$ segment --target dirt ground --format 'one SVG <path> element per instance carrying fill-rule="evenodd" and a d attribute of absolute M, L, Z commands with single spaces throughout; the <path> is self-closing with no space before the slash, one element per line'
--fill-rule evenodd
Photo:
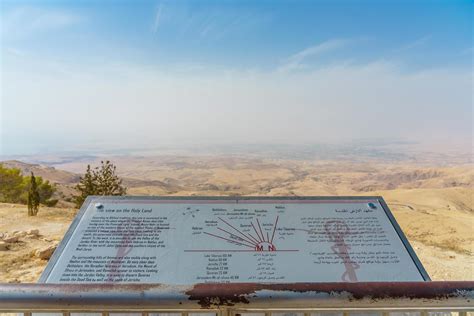
<path fill-rule="evenodd" d="M 447 188 L 443 189 L 420 189 L 380 191 L 370 193 L 383 195 L 426 269 L 433 280 L 474 280 L 474 258 L 473 253 L 474 237 L 472 232 L 474 225 L 474 214 L 470 208 L 472 201 L 472 190 L 464 188 Z M 41 208 L 37 217 L 28 217 L 26 206 L 7 204 L 0 204 L 0 233 L 11 233 L 15 231 L 39 230 L 39 236 L 35 238 L 23 237 L 17 242 L 11 244 L 10 249 L 6 251 L 0 251 L 0 282 L 36 282 L 47 263 L 47 260 L 41 260 L 32 255 L 36 249 L 41 249 L 51 245 L 56 245 L 62 238 L 76 213 L 75 209 L 51 208 Z"/>
<path fill-rule="evenodd" d="M 49 246 L 58 244 L 64 235 L 71 222 L 75 215 L 76 211 L 72 209 L 48 208 L 42 207 L 36 217 L 27 217 L 27 206 L 10 204 L 0 204 L 0 233 L 11 233 L 15 231 L 27 231 L 33 229 L 39 229 L 39 236 L 32 238 L 26 237 L 20 238 L 18 242 L 9 244 L 10 249 L 6 251 L 0 251 L 0 282 L 18 282 L 22 283 L 27 282 L 36 282 L 46 265 L 48 261 L 34 257 L 35 250 L 47 248 Z"/>

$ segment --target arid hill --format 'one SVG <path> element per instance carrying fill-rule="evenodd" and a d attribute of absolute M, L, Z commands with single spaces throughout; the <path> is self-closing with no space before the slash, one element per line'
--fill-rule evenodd
<path fill-rule="evenodd" d="M 473 195 L 474 171 L 471 165 L 462 164 L 447 166 L 374 161 L 365 163 L 359 162 L 266 159 L 242 157 L 173 156 L 133 157 L 118 156 L 111 158 L 131 195 L 259 195 L 263 196 L 306 195 L 380 195 L 384 197 L 432 278 L 436 280 L 469 280 L 474 278 L 474 236 L 471 231 L 474 226 Z M 0 254 L 0 281 L 13 282 L 35 282 L 47 260 L 40 259 L 34 254 L 39 248 L 53 246 L 60 240 L 76 212 L 68 203 L 59 208 L 42 208 L 37 218 L 27 218 L 25 206 L 2 204 L 0 208 L 0 233 L 11 234 L 15 231 L 25 231 L 29 229 L 39 229 L 39 237 L 22 238 Z M 18 162 L 9 162 L 11 167 L 15 164 L 25 172 L 31 170 L 61 187 L 69 188 L 72 195 L 77 175 L 84 171 L 88 163 L 94 166 L 100 162 L 99 157 L 88 160 L 62 162 L 51 166 L 31 165 Z"/>
<path fill-rule="evenodd" d="M 41 176 L 41 177 L 54 183 L 61 184 L 69 184 L 77 182 L 79 179 L 79 175 L 69 172 L 63 170 L 59 170 L 53 167 L 44 165 L 36 164 L 25 163 L 20 161 L 14 160 L 9 160 L 5 161 L 0 162 L 4 167 L 9 168 L 15 168 L 20 169 L 23 175 L 28 175 L 32 172 L 37 176 Z"/>
<path fill-rule="evenodd" d="M 386 190 L 428 188 L 472 188 L 474 184 L 474 170 L 471 165 L 439 166 L 429 166 L 402 162 L 388 163 L 377 160 L 365 163 L 341 161 L 285 160 L 238 157 L 182 156 L 158 156 L 140 157 L 119 156 L 110 158 L 117 166 L 117 170 L 128 189 L 129 194 L 138 195 L 313 195 L 329 195 L 368 194 L 373 191 Z M 90 160 L 70 161 L 54 163 L 49 166 L 37 165 L 15 162 L 3 162 L 7 166 L 16 166 L 25 172 L 31 170 L 54 183 L 66 186 L 72 195 L 71 189 L 85 170 L 87 163 L 96 166 L 100 163 L 100 158 L 91 158 Z"/>

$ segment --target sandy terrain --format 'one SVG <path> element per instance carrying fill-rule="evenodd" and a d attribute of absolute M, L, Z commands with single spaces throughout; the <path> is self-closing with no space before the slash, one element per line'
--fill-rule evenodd
<path fill-rule="evenodd" d="M 117 164 L 119 174 L 124 178 L 130 195 L 382 195 L 388 203 L 398 221 L 433 280 L 474 280 L 474 223 L 473 198 L 474 169 L 469 165 L 441 166 L 375 162 L 369 163 L 356 163 L 327 161 L 251 159 L 247 158 L 191 157 L 116 157 L 112 160 Z M 0 203 L 0 233 L 38 228 L 41 236 L 37 238 L 22 238 L 7 251 L 0 252 L 0 282 L 35 282 L 47 262 L 31 255 L 35 249 L 55 244 L 62 238 L 76 211 L 71 208 L 42 208 L 36 218 L 27 218 L 26 207 Z M 43 177 L 59 177 L 63 182 L 57 186 L 66 185 L 70 188 L 74 185 L 69 179 L 76 179 L 77 174 L 68 175 L 63 172 L 81 172 L 88 163 L 94 164 L 96 159 L 88 162 L 70 162 L 54 166 L 65 170 L 49 169 L 41 172 Z"/>
<path fill-rule="evenodd" d="M 48 246 L 57 245 L 64 235 L 71 222 L 75 215 L 76 211 L 72 209 L 49 208 L 43 207 L 40 210 L 37 217 L 27 217 L 27 206 L 20 205 L 4 204 L 0 204 L 0 232 L 6 232 L 11 233 L 15 231 L 27 231 L 33 228 L 39 229 L 39 236 L 33 238 L 23 237 L 17 242 L 9 244 L 10 249 L 6 251 L 0 251 L 0 282 L 36 282 L 48 261 L 34 257 L 35 250 L 47 248 Z"/>

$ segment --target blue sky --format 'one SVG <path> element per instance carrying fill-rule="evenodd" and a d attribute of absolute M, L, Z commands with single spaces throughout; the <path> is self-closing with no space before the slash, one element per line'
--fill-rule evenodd
<path fill-rule="evenodd" d="M 305 49 L 333 39 L 346 39 L 354 41 L 348 49 L 333 52 L 319 62 L 344 59 L 362 62 L 378 58 L 390 58 L 401 59 L 411 67 L 426 67 L 451 64 L 469 66 L 471 56 L 462 53 L 472 50 L 472 3 L 468 1 L 230 1 L 33 1 L 4 1 L 2 10 L 5 32 L 3 46 L 33 52 L 42 56 L 87 63 L 128 60 L 149 65 L 164 65 L 172 63 L 210 63 L 221 66 L 260 68 L 276 67 L 288 57 Z"/>
<path fill-rule="evenodd" d="M 135 144 L 141 138 L 146 146 L 177 142 L 308 142 L 348 140 L 373 136 L 447 142 L 453 138 L 465 141 L 472 140 L 472 40 L 473 6 L 471 1 L 1 1 L 2 149 L 5 153 L 32 152 L 48 148 L 61 148 L 72 140 L 83 146 L 99 142 L 109 146 Z M 121 125 L 127 137 L 118 137 L 112 128 Z M 109 114 L 113 122 L 104 122 L 99 118 Z M 284 133 L 277 127 L 283 125 L 290 129 Z M 379 123 L 382 115 L 390 122 Z M 358 124 L 363 119 L 369 127 Z"/>

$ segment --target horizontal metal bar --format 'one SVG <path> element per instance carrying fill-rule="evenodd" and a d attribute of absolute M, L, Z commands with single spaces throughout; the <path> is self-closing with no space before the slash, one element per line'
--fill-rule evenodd
<path fill-rule="evenodd" d="M 114 316 L 115 313 L 124 314 L 139 314 L 143 315 L 156 314 L 165 314 L 170 312 L 158 311 L 153 309 L 139 310 L 128 310 L 118 309 L 110 310 L 107 312 L 95 310 L 72 310 L 64 313 L 64 308 L 60 309 L 26 309 L 4 310 L 0 310 L 0 315 L 16 313 L 23 313 L 24 316 L 40 313 L 41 314 L 73 313 L 78 314 L 100 314 L 103 316 L 110 316 L 108 315 Z M 422 315 L 422 311 L 399 309 L 386 312 L 382 310 L 349 309 L 351 310 L 312 310 L 307 313 L 308 315 L 319 314 L 341 314 L 346 313 L 351 316 L 360 316 L 366 314 L 377 314 L 381 316 L 385 315 L 389 316 L 393 313 L 409 315 L 411 316 Z M 473 309 L 461 311 L 457 310 L 432 310 L 428 310 L 426 315 L 437 313 L 437 314 L 441 313 L 445 315 L 449 313 L 453 316 L 457 315 L 459 316 L 473 314 Z M 250 316 L 245 312 L 239 311 L 229 314 L 225 313 L 232 310 L 227 309 L 220 312 L 211 311 L 209 316 L 220 316 L 224 315 L 241 316 Z M 285 311 L 286 314 L 299 314 L 305 316 L 304 311 L 296 310 Z M 207 309 L 193 312 L 197 314 L 208 314 Z M 263 312 L 252 312 L 251 314 L 266 314 Z M 178 316 L 183 316 L 178 312 L 171 312 Z"/>
<path fill-rule="evenodd" d="M 18 308 L 14 310 L 0 310 L 0 314 L 9 313 L 23 313 L 24 316 L 30 316 L 34 313 L 69 313 L 92 314 L 102 314 L 102 316 L 109 316 L 110 313 L 131 314 L 151 314 L 175 313 L 179 316 L 183 316 L 179 311 L 163 311 L 152 309 L 130 310 L 116 309 L 110 310 L 107 312 L 96 310 L 72 310 L 64 312 L 65 308 L 59 309 L 20 309 Z M 312 310 L 306 311 L 300 310 L 292 310 L 284 311 L 284 313 L 297 314 L 304 314 L 307 312 L 308 316 L 319 313 L 338 314 L 347 313 L 348 315 L 370 313 L 377 313 L 381 316 L 388 315 L 391 313 L 402 313 L 406 314 L 410 313 L 418 313 L 422 316 L 422 312 L 426 310 L 414 310 L 401 308 L 387 311 L 376 309 L 369 310 L 365 309 L 348 309 Z M 234 312 L 230 309 L 224 309 L 224 314 L 221 314 L 217 311 L 202 310 L 191 312 L 190 313 L 208 314 L 209 313 L 216 316 L 227 315 L 225 311 L 232 311 L 234 316 L 246 316 L 245 313 L 252 313 L 265 314 L 265 311 L 242 311 L 238 310 Z M 465 316 L 473 312 L 472 308 L 467 310 L 458 310 L 444 309 L 440 310 L 436 309 L 431 309 L 425 312 L 427 316 L 430 313 L 455 313 L 459 316 Z M 274 311 L 270 311 L 271 314 L 275 313 Z"/>
<path fill-rule="evenodd" d="M 310 315 L 313 313 L 328 313 L 333 314 L 346 312 L 350 314 L 355 313 L 359 314 L 368 313 L 385 313 L 389 314 L 394 312 L 399 313 L 421 313 L 425 311 L 428 313 L 458 313 L 459 316 L 465 316 L 469 313 L 474 313 L 473 307 L 465 309 L 454 309 L 446 308 L 425 310 L 424 308 L 419 310 L 415 309 L 398 308 L 388 309 L 381 309 L 377 308 L 369 309 L 365 308 L 361 309 L 356 308 L 348 309 L 341 308 L 339 309 L 293 310 L 295 309 L 283 310 L 232 310 L 232 308 L 226 308 L 220 311 L 210 310 L 197 310 L 189 311 L 189 313 L 208 313 L 220 316 L 219 312 L 232 311 L 234 315 L 240 315 L 248 313 L 254 313 L 265 314 L 265 312 L 274 313 L 283 313 L 306 314 Z M 121 312 L 121 314 L 134 313 L 175 314 L 182 316 L 183 311 L 158 310 L 151 308 L 125 310 L 116 308 L 110 309 L 106 312 L 103 310 L 77 309 L 71 310 L 63 308 L 46 309 L 30 308 L 18 308 L 5 310 L 0 309 L 0 313 L 17 313 L 22 312 L 25 314 L 38 313 L 52 312 L 57 313 L 100 313 L 104 314 Z"/>
<path fill-rule="evenodd" d="M 207 310 L 237 309 L 268 310 L 318 310 L 327 309 L 348 310 L 352 309 L 381 310 L 421 309 L 432 310 L 474 310 L 474 282 L 398 282 L 368 283 L 304 283 L 282 284 L 239 283 L 227 284 L 199 284 L 187 286 L 175 286 L 159 284 L 6 284 L 0 284 L 0 310 L 8 311 L 31 310 L 66 311 L 87 310 L 104 311 L 127 310 L 147 311 L 158 310 L 169 312 L 187 312 Z"/>

